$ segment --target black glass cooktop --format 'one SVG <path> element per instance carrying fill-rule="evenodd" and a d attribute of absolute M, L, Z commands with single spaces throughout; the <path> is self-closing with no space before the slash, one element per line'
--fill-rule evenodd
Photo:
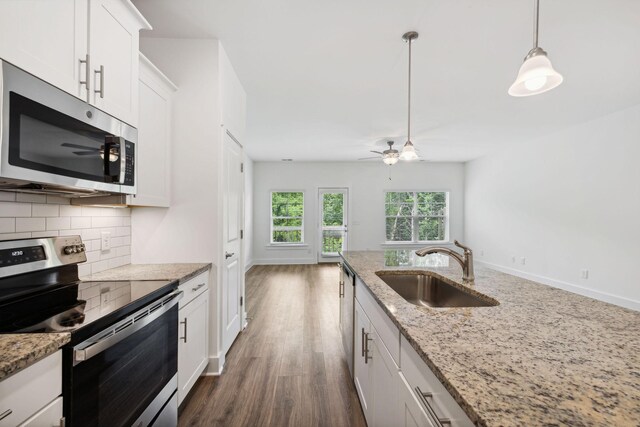
<path fill-rule="evenodd" d="M 95 329 L 90 326 L 104 323 L 108 324 L 171 291 L 170 281 L 78 281 L 62 285 L 51 286 L 38 292 L 18 295 L 11 299 L 0 302 L 0 333 L 53 332 L 69 331 L 73 333 L 81 329 Z"/>

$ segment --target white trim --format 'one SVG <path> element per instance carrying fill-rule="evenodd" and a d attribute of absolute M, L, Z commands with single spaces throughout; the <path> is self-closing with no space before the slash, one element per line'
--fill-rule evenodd
<path fill-rule="evenodd" d="M 209 361 L 207 366 L 202 376 L 217 376 L 221 375 L 224 369 L 225 360 L 225 356 L 223 353 L 219 353 L 217 357 L 209 356 Z"/>
<path fill-rule="evenodd" d="M 254 265 L 254 263 L 252 259 L 249 260 L 249 261 L 245 263 L 245 273 L 247 273 Z"/>
<path fill-rule="evenodd" d="M 266 258 L 262 259 L 255 259 L 253 265 L 284 265 L 317 264 L 317 260 L 314 258 L 295 258 L 291 259 L 291 258 L 286 259 L 280 258 Z"/>
<path fill-rule="evenodd" d="M 323 230 L 341 231 L 348 230 L 343 233 L 343 243 L 341 252 L 348 250 L 349 244 L 349 231 L 350 227 L 349 222 L 351 189 L 347 186 L 341 187 L 316 187 L 317 199 L 316 197 L 317 207 L 316 236 L 318 240 L 316 246 L 316 257 L 318 263 L 327 263 L 334 262 L 333 259 L 340 259 L 339 253 L 335 255 L 323 255 L 322 249 L 323 235 Z M 347 196 L 343 200 L 343 226 L 322 226 L 323 216 L 323 211 L 322 196 L 325 194 L 339 194 Z"/>
<path fill-rule="evenodd" d="M 389 241 L 381 243 L 380 246 L 384 248 L 400 248 L 404 249 L 414 247 L 419 248 L 427 246 L 444 245 L 442 246 L 451 245 L 455 244 L 451 241 L 445 240 L 440 241 L 428 241 L 406 242 L 399 242 Z"/>
<path fill-rule="evenodd" d="M 304 190 L 269 190 L 269 205 L 270 227 L 269 244 L 270 246 L 291 245 L 301 245 L 305 244 L 305 219 L 306 207 L 305 205 L 306 199 Z M 281 242 L 283 243 L 273 242 L 274 225 L 273 224 L 274 217 L 273 216 L 273 193 L 301 193 L 303 198 L 302 203 L 303 211 L 301 217 L 275 217 L 278 218 L 301 218 L 301 226 L 297 227 L 289 226 L 291 227 L 279 226 L 278 229 L 285 231 L 295 231 L 300 230 L 301 236 L 301 242 Z"/>
<path fill-rule="evenodd" d="M 637 311 L 640 311 L 640 301 L 630 299 L 607 293 L 586 288 L 578 285 L 563 281 L 507 267 L 482 261 L 476 260 L 476 263 L 481 264 L 492 269 L 546 285 L 556 288 L 561 289 L 577 294 Z"/>
<path fill-rule="evenodd" d="M 418 240 L 406 241 L 401 241 L 397 243 L 404 244 L 422 245 L 427 244 L 439 244 L 449 240 L 450 238 L 450 221 L 451 214 L 450 210 L 451 200 L 451 192 L 448 190 L 391 190 L 385 189 L 383 192 L 383 198 L 384 236 L 387 237 L 386 232 L 386 219 L 395 217 L 386 215 L 386 195 L 389 193 L 414 193 L 415 197 L 411 216 L 402 216 L 402 218 L 411 218 L 412 230 L 412 238 L 417 238 L 416 220 L 420 218 L 444 218 L 445 224 L 445 240 L 435 241 L 422 241 Z M 416 209 L 417 205 L 417 193 L 444 193 L 446 198 L 445 205 L 446 215 L 417 215 Z M 387 241 L 384 243 L 392 243 L 395 241 Z"/>
<path fill-rule="evenodd" d="M 278 250 L 297 249 L 301 249 L 308 248 L 310 244 L 304 243 L 274 243 L 265 245 L 266 250 Z"/>

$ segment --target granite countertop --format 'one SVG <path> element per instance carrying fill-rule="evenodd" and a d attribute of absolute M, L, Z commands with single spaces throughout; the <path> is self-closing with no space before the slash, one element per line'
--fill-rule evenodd
<path fill-rule="evenodd" d="M 476 265 L 476 281 L 466 285 L 461 281 L 462 271 L 457 263 L 441 256 L 431 259 L 417 258 L 408 251 L 348 251 L 343 254 L 344 260 L 365 283 L 379 304 L 472 420 L 481 426 L 640 426 L 640 313 Z M 417 307 L 407 302 L 381 280 L 374 272 L 382 270 L 425 270 L 454 285 L 467 287 L 498 301 L 499 306 L 468 308 L 437 308 Z"/>
<path fill-rule="evenodd" d="M 70 333 L 37 333 L 35 334 L 0 334 L 0 380 L 22 369 L 55 352 L 70 340 Z"/>
<path fill-rule="evenodd" d="M 169 263 L 165 264 L 131 264 L 107 270 L 81 278 L 84 280 L 91 281 L 112 281 L 135 280 L 177 280 L 180 284 L 188 280 L 197 275 L 210 269 L 212 265 L 211 263 Z"/>

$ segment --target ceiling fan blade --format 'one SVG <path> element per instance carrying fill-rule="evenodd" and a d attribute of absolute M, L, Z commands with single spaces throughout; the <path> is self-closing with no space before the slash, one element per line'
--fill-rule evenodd
<path fill-rule="evenodd" d="M 375 153 L 380 155 L 384 155 L 384 153 L 378 151 L 370 150 L 370 152 Z"/>
<path fill-rule="evenodd" d="M 365 160 L 380 159 L 380 157 L 379 156 L 375 156 L 375 157 L 359 158 L 356 160 Z"/>
<path fill-rule="evenodd" d="M 96 148 L 92 147 L 69 143 L 62 143 L 61 146 L 72 148 L 81 149 L 91 151 L 100 151 L 100 148 Z"/>
<path fill-rule="evenodd" d="M 83 152 L 78 151 L 74 151 L 73 154 L 81 156 L 91 155 L 94 156 L 98 156 L 99 154 L 98 152 L 94 151 L 81 151 Z"/>

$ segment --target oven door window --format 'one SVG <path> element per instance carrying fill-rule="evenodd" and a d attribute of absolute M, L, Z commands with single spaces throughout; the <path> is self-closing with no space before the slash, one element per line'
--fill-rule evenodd
<path fill-rule="evenodd" d="M 105 144 L 109 152 L 108 162 L 119 164 L 120 151 L 117 144 L 110 144 L 108 133 L 15 93 L 10 91 L 9 164 L 48 173 L 98 182 L 111 182 L 112 178 L 105 173 Z"/>
<path fill-rule="evenodd" d="M 145 327 L 93 357 L 73 367 L 71 390 L 72 395 L 70 420 L 72 426 L 101 426 L 108 427 L 131 426 L 177 372 L 178 306 L 175 307 Z"/>

